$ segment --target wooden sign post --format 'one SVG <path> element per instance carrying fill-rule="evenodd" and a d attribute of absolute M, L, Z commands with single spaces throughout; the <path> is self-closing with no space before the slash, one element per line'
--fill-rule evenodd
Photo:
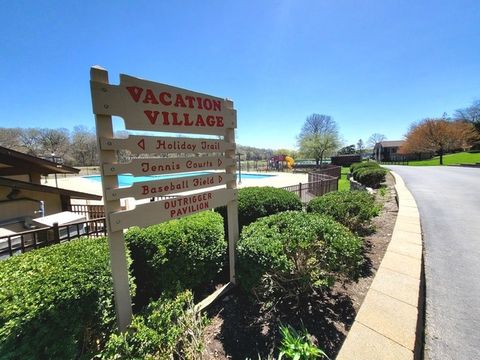
<path fill-rule="evenodd" d="M 91 87 L 93 110 L 95 116 L 102 176 L 103 197 L 107 222 L 118 329 L 123 333 L 131 322 L 132 312 L 128 278 L 128 268 L 123 230 L 131 226 L 149 226 L 227 204 L 230 283 L 235 284 L 235 244 L 238 239 L 238 209 L 236 185 L 235 142 L 236 112 L 231 101 L 125 75 L 120 75 L 120 85 L 109 84 L 107 71 L 99 67 L 91 67 Z M 112 116 L 119 116 L 123 118 L 126 130 L 217 135 L 221 139 L 182 138 L 132 135 L 125 139 L 114 138 Z M 118 188 L 118 174 L 129 173 L 135 176 L 182 173 L 187 171 L 189 175 L 136 183 L 126 188 Z M 164 158 L 154 157 L 133 159 L 130 163 L 117 163 L 116 150 L 127 149 L 136 154 L 174 154 L 178 155 L 203 154 L 207 156 L 195 156 Z M 164 200 L 138 205 L 132 210 L 121 210 L 120 199 L 130 197 L 137 199 L 154 198 L 189 191 L 188 195 L 180 195 Z M 206 170 L 216 170 L 208 174 L 194 172 Z M 201 192 L 196 191 L 201 189 L 208 189 Z"/>

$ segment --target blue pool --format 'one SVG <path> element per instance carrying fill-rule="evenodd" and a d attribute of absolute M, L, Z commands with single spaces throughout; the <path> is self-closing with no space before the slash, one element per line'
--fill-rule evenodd
<path fill-rule="evenodd" d="M 215 174 L 215 172 L 190 172 L 186 173 L 182 173 L 159 175 L 143 176 L 135 177 L 132 175 L 118 175 L 119 186 L 124 187 L 132 185 L 132 183 L 139 182 L 157 180 L 176 178 L 182 177 Z M 253 173 L 244 173 L 242 172 L 241 176 L 242 180 L 247 179 L 259 179 L 268 178 L 276 175 L 259 174 Z M 100 175 L 92 175 L 90 176 L 84 176 L 84 178 L 98 182 L 102 181 Z M 237 177 L 238 179 L 238 172 Z"/>

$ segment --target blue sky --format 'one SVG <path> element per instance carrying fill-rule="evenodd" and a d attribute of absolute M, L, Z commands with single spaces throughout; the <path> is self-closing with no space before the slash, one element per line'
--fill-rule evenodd
<path fill-rule="evenodd" d="M 232 98 L 238 111 L 238 143 L 258 147 L 295 148 L 297 135 L 306 117 L 315 112 L 334 117 L 347 144 L 362 138 L 364 142 L 374 132 L 383 133 L 391 140 L 402 138 L 411 123 L 425 117 L 435 117 L 469 105 L 480 96 L 480 0 L 438 1 L 378 0 L 202 1 L 7 1 L 2 4 L 0 42 L 0 127 L 65 127 L 71 129 L 76 125 L 94 126 L 89 89 L 89 67 L 98 63 L 110 72 L 110 82 L 118 84 L 118 74 L 123 73 L 218 96 Z"/>

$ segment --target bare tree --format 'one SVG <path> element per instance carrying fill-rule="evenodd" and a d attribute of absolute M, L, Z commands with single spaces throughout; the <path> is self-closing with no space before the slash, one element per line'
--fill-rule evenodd
<path fill-rule="evenodd" d="M 23 150 L 22 149 L 20 145 L 20 135 L 22 131 L 22 129 L 18 128 L 0 128 L 0 146 L 19 151 Z"/>
<path fill-rule="evenodd" d="M 472 105 L 466 108 L 456 110 L 454 114 L 454 119 L 459 120 L 466 121 L 474 125 L 476 131 L 480 134 L 480 100 L 475 100 Z"/>
<path fill-rule="evenodd" d="M 95 133 L 93 130 L 89 130 L 84 126 L 75 126 L 72 135 L 71 144 L 72 142 L 71 150 L 71 154 L 73 158 L 74 163 L 79 166 L 89 166 L 98 164 L 98 159 L 97 142 Z"/>
<path fill-rule="evenodd" d="M 39 129 L 31 128 L 22 129 L 19 136 L 20 145 L 25 153 L 36 156 L 40 154 L 41 150 L 40 131 Z"/>
<path fill-rule="evenodd" d="M 369 138 L 367 142 L 368 146 L 373 147 L 375 147 L 376 144 L 383 141 L 387 139 L 388 138 L 384 135 L 379 133 L 373 133 Z"/>
<path fill-rule="evenodd" d="M 42 151 L 46 154 L 55 154 L 59 156 L 64 156 L 68 150 L 70 143 L 69 134 L 69 130 L 64 128 L 59 129 L 41 129 L 39 135 L 39 141 L 41 145 Z"/>
<path fill-rule="evenodd" d="M 324 156 L 331 155 L 340 145 L 340 139 L 337 125 L 331 116 L 320 114 L 312 114 L 306 118 L 305 122 L 298 137 L 298 144 L 300 149 L 300 153 L 304 156 L 314 158 L 316 162 L 317 167 L 322 164 Z"/>

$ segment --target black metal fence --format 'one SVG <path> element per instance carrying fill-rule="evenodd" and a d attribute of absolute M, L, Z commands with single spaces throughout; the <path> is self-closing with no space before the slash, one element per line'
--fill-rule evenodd
<path fill-rule="evenodd" d="M 52 227 L 48 227 L 26 231 L 9 235 L 0 236 L 0 259 L 6 258 L 15 254 L 24 253 L 31 250 L 36 249 L 50 245 L 69 241 L 76 238 L 83 237 L 94 237 L 107 236 L 105 217 L 90 220 L 72 223 L 67 225 L 59 225 L 55 222 Z"/>

